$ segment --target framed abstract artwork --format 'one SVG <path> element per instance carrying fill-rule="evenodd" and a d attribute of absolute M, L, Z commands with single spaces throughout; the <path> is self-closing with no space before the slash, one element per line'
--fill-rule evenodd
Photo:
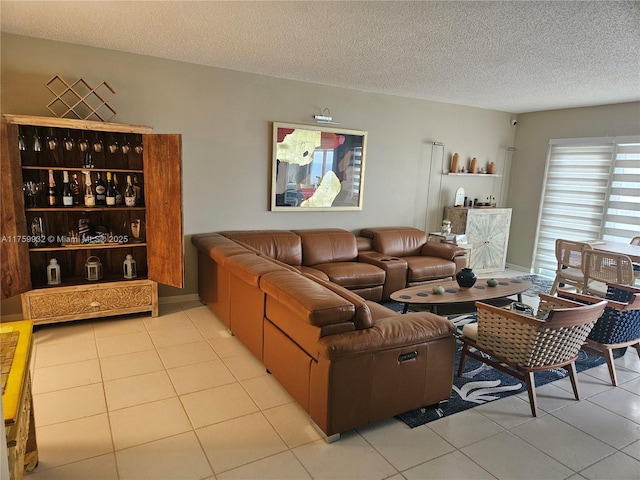
<path fill-rule="evenodd" d="M 273 122 L 272 182 L 271 180 L 271 211 L 339 211 L 362 210 L 367 132 L 362 131 L 320 126 L 292 124 Z"/>

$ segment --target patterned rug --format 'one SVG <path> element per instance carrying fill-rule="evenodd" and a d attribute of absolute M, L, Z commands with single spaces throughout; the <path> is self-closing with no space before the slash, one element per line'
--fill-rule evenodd
<path fill-rule="evenodd" d="M 470 357 L 467 357 L 464 374 L 458 378 L 457 373 L 462 343 L 456 340 L 456 355 L 453 380 L 454 384 L 449 402 L 440 407 L 425 407 L 398 415 L 397 418 L 413 428 L 424 424 L 495 400 L 526 391 L 526 384 L 504 373 Z M 533 283 L 532 287 L 522 294 L 536 297 L 539 293 L 548 293 L 554 280 L 536 275 L 525 275 L 517 278 L 529 280 Z M 568 376 L 568 372 L 562 368 L 535 373 L 535 382 L 538 387 L 543 385 Z M 605 363 L 604 358 L 581 351 L 575 367 L 579 372 Z M 460 333 L 464 324 L 476 322 L 476 314 L 459 314 L 446 317 L 455 324 Z M 394 302 L 389 302 L 384 304 L 396 311 L 402 312 L 402 304 Z M 625 352 L 620 352 L 615 358 Z"/>
<path fill-rule="evenodd" d="M 464 373 L 461 377 L 457 376 L 462 343 L 456 340 L 456 357 L 455 361 L 452 393 L 448 402 L 440 407 L 427 407 L 414 410 L 396 416 L 412 428 L 495 400 L 526 391 L 526 385 L 515 378 L 470 357 L 466 360 Z M 605 363 L 604 358 L 581 351 L 575 365 L 578 372 L 586 370 Z M 567 377 L 568 373 L 563 367 L 553 370 L 535 373 L 536 387 Z M 476 322 L 476 315 L 461 315 L 448 318 L 456 324 L 459 332 L 464 324 Z M 572 392 L 566 394 L 572 398 Z M 613 354 L 616 358 L 621 355 Z"/>

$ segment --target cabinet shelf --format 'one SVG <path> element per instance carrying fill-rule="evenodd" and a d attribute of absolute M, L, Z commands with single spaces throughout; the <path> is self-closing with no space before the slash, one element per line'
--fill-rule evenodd
<path fill-rule="evenodd" d="M 146 207 L 128 207 L 124 206 L 122 207 L 33 207 L 25 208 L 26 212 L 76 212 L 88 213 L 93 212 L 118 211 L 144 211 Z"/>
<path fill-rule="evenodd" d="M 140 169 L 133 169 L 111 168 L 99 168 L 73 167 L 69 166 L 65 167 L 55 166 L 37 166 L 29 165 L 20 167 L 24 170 L 31 170 L 46 171 L 50 170 L 57 171 L 86 171 L 121 173 L 142 174 L 145 172 Z"/>
<path fill-rule="evenodd" d="M 30 252 L 44 252 L 63 251 L 86 250 L 112 249 L 121 248 L 125 248 L 146 247 L 147 244 L 143 242 L 138 243 L 133 242 L 129 243 L 125 243 L 121 244 L 117 243 L 91 244 L 79 244 L 45 247 L 34 247 L 29 249 Z"/>

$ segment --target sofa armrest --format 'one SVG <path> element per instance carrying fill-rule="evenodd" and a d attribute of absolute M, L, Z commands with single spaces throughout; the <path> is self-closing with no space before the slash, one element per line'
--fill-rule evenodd
<path fill-rule="evenodd" d="M 444 318 L 428 312 L 417 312 L 398 316 L 392 316 L 377 320 L 372 328 L 357 331 L 325 336 L 318 341 L 319 355 L 331 361 L 335 361 L 345 357 L 408 346 L 454 336 L 455 327 L 451 322 Z"/>
<path fill-rule="evenodd" d="M 386 275 L 382 296 L 382 301 L 389 300 L 391 293 L 406 287 L 408 263 L 404 259 L 383 254 L 376 252 L 367 252 L 360 254 L 358 258 L 359 262 L 372 264 L 384 270 Z"/>
<path fill-rule="evenodd" d="M 463 248 L 453 244 L 434 242 L 428 242 L 421 248 L 421 255 L 426 256 L 439 257 L 444 259 L 453 261 L 457 257 L 463 257 L 467 255 L 467 250 Z"/>

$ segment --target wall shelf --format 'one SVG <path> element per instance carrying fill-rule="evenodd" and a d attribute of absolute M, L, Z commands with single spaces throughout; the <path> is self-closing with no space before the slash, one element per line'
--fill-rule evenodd
<path fill-rule="evenodd" d="M 486 177 L 501 178 L 502 176 L 501 174 L 497 174 L 477 173 L 460 173 L 448 172 L 444 172 L 445 175 L 458 176 L 480 177 Z"/>

